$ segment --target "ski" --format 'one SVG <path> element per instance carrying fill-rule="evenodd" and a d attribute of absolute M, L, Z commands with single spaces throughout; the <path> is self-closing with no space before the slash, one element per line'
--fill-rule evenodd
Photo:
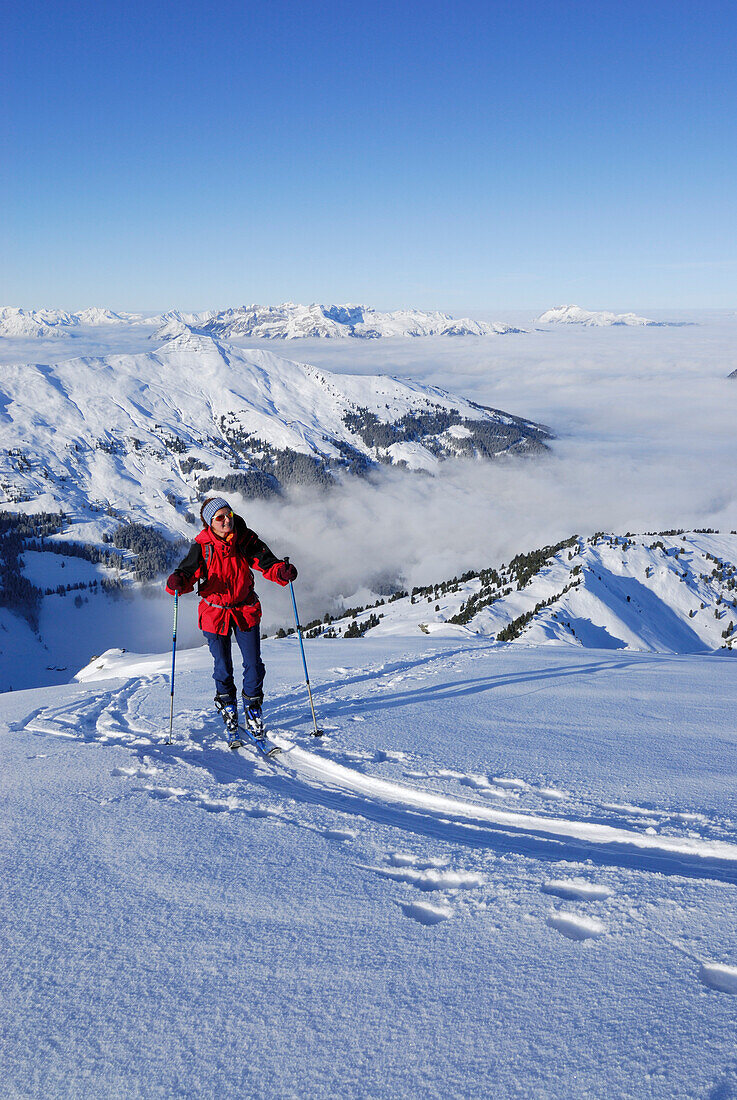
<path fill-rule="evenodd" d="M 245 739 L 239 739 L 238 747 L 246 745 L 255 747 L 261 755 L 267 758 L 272 758 L 284 751 L 265 735 L 261 738 L 257 738 L 248 728 L 239 726 L 239 731 L 245 735 Z"/>

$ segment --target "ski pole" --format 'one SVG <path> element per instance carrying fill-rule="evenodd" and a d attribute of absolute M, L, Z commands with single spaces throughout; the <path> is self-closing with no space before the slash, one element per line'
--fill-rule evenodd
<path fill-rule="evenodd" d="M 177 629 L 178 607 L 178 593 L 174 594 L 174 602 L 173 633 L 172 656 L 172 664 L 170 682 L 170 726 L 168 738 L 164 744 L 172 745 L 173 716 L 174 700 L 174 683 Z"/>
<path fill-rule="evenodd" d="M 290 580 L 289 585 L 293 605 L 296 628 L 299 641 L 306 682 L 311 709 L 313 720 L 313 730 L 310 736 L 319 737 L 325 732 L 317 727 L 314 705 L 311 691 L 309 677 L 305 655 L 295 596 L 292 582 Z"/>

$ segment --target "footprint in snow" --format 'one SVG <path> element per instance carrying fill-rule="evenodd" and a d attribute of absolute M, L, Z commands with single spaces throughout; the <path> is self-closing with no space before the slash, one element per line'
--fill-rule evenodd
<path fill-rule="evenodd" d="M 347 829 L 337 829 L 327 829 L 323 831 L 322 835 L 327 839 L 345 843 L 354 840 L 357 835 L 355 831 Z"/>
<path fill-rule="evenodd" d="M 158 773 L 160 769 L 153 765 L 148 765 L 139 767 L 133 766 L 120 766 L 113 769 L 111 775 L 115 777 L 132 778 L 149 778 Z"/>
<path fill-rule="evenodd" d="M 561 910 L 557 910 L 550 913 L 546 919 L 546 923 L 567 938 L 576 941 L 584 941 L 588 939 L 601 937 L 606 934 L 606 928 L 603 923 L 595 918 L 587 917 Z"/>
<path fill-rule="evenodd" d="M 703 984 L 714 990 L 731 994 L 737 994 L 737 967 L 722 964 L 702 962 L 700 966 L 699 977 Z"/>
<path fill-rule="evenodd" d="M 547 787 L 549 788 L 540 788 L 535 792 L 544 799 L 551 801 L 559 801 L 564 800 L 569 797 L 568 792 L 553 788 Z"/>
<path fill-rule="evenodd" d="M 426 926 L 431 926 L 453 917 L 453 911 L 449 906 L 441 904 L 432 904 L 428 902 L 411 902 L 407 903 L 399 903 L 404 915 Z"/>
<path fill-rule="evenodd" d="M 525 791 L 529 790 L 529 784 L 524 780 L 517 778 L 512 778 L 494 777 L 492 780 L 493 784 L 504 789 L 514 791 Z"/>
<path fill-rule="evenodd" d="M 601 809 L 630 816 L 635 815 L 640 818 L 652 818 L 660 816 L 657 811 L 627 803 L 606 802 L 601 804 Z"/>
<path fill-rule="evenodd" d="M 486 775 L 471 775 L 460 777 L 460 784 L 491 798 L 497 798 L 504 799 L 512 797 L 516 797 L 516 792 L 507 790 L 503 784 L 498 784 L 496 780 L 490 780 Z"/>
<path fill-rule="evenodd" d="M 378 873 L 395 881 L 406 883 L 424 892 L 478 889 L 486 884 L 485 876 L 473 872 L 455 871 L 447 867 L 447 859 L 433 859 L 423 860 L 411 854 L 396 852 L 389 857 L 390 866 L 386 868 L 372 868 Z"/>
<path fill-rule="evenodd" d="M 420 860 L 417 856 L 407 853 L 395 852 L 390 855 L 388 860 L 391 865 L 395 867 L 415 867 L 421 870 L 425 870 L 431 868 L 441 868 L 447 865 L 448 860 L 443 858 Z"/>
<path fill-rule="evenodd" d="M 188 796 L 190 792 L 184 788 L 163 786 L 161 787 L 148 787 L 147 790 L 150 796 L 156 799 L 163 800 L 177 800 L 183 797 Z"/>
<path fill-rule="evenodd" d="M 544 883 L 541 889 L 543 893 L 566 899 L 586 901 L 602 900 L 612 896 L 614 892 L 607 887 L 593 884 L 577 879 L 571 880 L 550 880 Z"/>
<path fill-rule="evenodd" d="M 406 867 L 407 868 L 378 868 L 379 873 L 396 881 L 407 883 L 424 892 L 467 889 L 478 889 L 485 885 L 486 881 L 484 876 L 476 873 L 432 868 L 422 869 Z"/>
<path fill-rule="evenodd" d="M 450 769 L 439 769 L 434 771 L 418 770 L 408 770 L 404 773 L 407 778 L 416 779 L 431 779 L 448 778 L 462 781 L 465 777 L 464 773 Z"/>
<path fill-rule="evenodd" d="M 407 754 L 401 751 L 378 750 L 373 753 L 371 759 L 373 763 L 403 763 L 407 758 Z"/>

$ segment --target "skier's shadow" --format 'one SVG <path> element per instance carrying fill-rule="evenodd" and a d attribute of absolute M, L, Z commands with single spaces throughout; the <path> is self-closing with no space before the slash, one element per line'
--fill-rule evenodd
<path fill-rule="evenodd" d="M 396 709 L 421 701 L 453 700 L 519 684 L 539 683 L 591 675 L 601 672 L 625 670 L 635 664 L 642 666 L 643 662 L 623 659 L 615 662 L 603 661 L 572 667 L 564 665 L 542 668 L 521 673 L 500 674 L 457 681 L 448 681 L 391 693 L 379 692 L 376 688 L 367 695 L 359 695 L 343 701 L 329 698 L 328 704 L 321 709 L 321 719 L 368 709 L 373 713 L 378 711 Z M 273 712 L 280 727 L 292 728 L 304 724 L 304 699 L 294 693 L 288 696 L 274 699 Z M 375 675 L 371 677 L 362 676 L 342 681 L 341 687 L 376 679 Z M 313 695 L 319 703 L 323 696 L 328 696 L 332 688 L 313 688 Z"/>

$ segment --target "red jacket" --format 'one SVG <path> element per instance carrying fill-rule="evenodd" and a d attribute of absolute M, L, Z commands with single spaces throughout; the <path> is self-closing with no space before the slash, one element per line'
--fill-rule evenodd
<path fill-rule="evenodd" d="M 216 536 L 209 526 L 198 534 L 187 555 L 176 570 L 185 586 L 182 592 L 191 592 L 197 583 L 200 599 L 198 619 L 200 630 L 226 636 L 233 624 L 240 630 L 247 630 L 257 625 L 261 619 L 261 606 L 254 588 L 253 568 L 257 569 L 268 579 L 282 585 L 288 583 L 278 579 L 274 573 L 283 560 L 277 558 L 256 534 L 248 528 L 240 516 L 235 516 L 234 528 L 231 538 L 227 541 Z M 174 593 L 167 586 L 167 592 Z"/>

